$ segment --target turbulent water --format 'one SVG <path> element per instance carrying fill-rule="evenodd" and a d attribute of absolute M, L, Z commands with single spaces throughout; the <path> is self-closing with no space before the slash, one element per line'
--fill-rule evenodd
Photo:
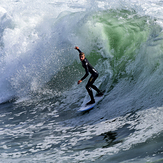
<path fill-rule="evenodd" d="M 0 124 L 0 162 L 4 163 L 34 163 L 53 162 L 68 163 L 73 162 L 120 163 L 140 163 L 163 162 L 163 72 L 163 1 L 159 0 L 89 0 L 80 0 L 82 1 L 70 0 L 65 1 L 59 0 L 0 0 L 0 7 Z M 89 112 L 79 113 L 78 110 L 87 94 L 85 87 L 88 78 L 79 85 L 77 85 L 77 81 L 85 74 L 78 57 L 78 53 L 73 47 L 78 46 L 85 53 L 88 60 L 99 71 L 99 76 L 95 83 L 100 89 L 106 91 L 104 99 Z"/>

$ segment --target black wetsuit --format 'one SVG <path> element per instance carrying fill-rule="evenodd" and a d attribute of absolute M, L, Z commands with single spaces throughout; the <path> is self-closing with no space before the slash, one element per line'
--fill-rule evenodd
<path fill-rule="evenodd" d="M 89 62 L 86 58 L 82 61 L 82 65 L 85 70 L 85 75 L 81 78 L 82 82 L 89 74 L 90 72 L 91 74 L 91 76 L 87 83 L 86 88 L 91 98 L 91 101 L 94 101 L 93 93 L 91 88 L 92 88 L 98 92 L 99 94 L 100 92 L 100 90 L 94 85 L 93 84 L 96 79 L 97 79 L 98 75 L 98 73 Z M 81 52 L 78 48 L 79 53 L 81 53 Z"/>

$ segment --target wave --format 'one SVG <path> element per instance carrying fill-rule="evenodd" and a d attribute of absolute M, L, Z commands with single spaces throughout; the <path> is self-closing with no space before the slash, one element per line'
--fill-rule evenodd
<path fill-rule="evenodd" d="M 59 91 L 64 87 L 68 88 L 72 87 L 74 83 L 81 74 L 81 70 L 78 55 L 73 48 L 77 44 L 87 55 L 87 57 L 93 65 L 97 68 L 101 75 L 99 82 L 109 82 L 109 87 L 114 87 L 121 78 L 128 78 L 129 80 L 133 80 L 140 85 L 138 81 L 143 76 L 144 83 L 151 76 L 151 72 L 155 76 L 162 66 L 161 61 L 161 45 L 162 43 L 161 28 L 155 21 L 148 17 L 138 15 L 135 11 L 123 10 L 108 10 L 110 11 L 86 12 L 80 12 L 74 13 L 68 12 L 64 12 L 56 18 L 45 18 L 40 22 L 34 22 L 32 25 L 29 21 L 25 25 L 19 24 L 21 25 L 14 24 L 11 18 L 3 10 L 1 18 L 4 22 L 3 27 L 1 30 L 1 47 L 2 51 L 1 58 L 1 74 L 2 78 L 0 80 L 1 88 L 0 101 L 3 102 L 5 100 L 14 96 L 22 97 L 37 91 L 41 88 L 49 86 L 49 82 L 51 88 Z M 163 79 L 160 75 L 159 80 Z M 79 20 L 75 20 L 77 16 Z M 112 81 L 111 86 L 110 85 L 110 80 Z"/>

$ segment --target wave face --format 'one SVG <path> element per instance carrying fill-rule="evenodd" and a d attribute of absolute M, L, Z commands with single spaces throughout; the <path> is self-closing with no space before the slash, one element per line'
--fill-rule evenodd
<path fill-rule="evenodd" d="M 162 10 L 163 4 L 160 0 L 150 1 L 125 0 L 123 1 L 99 0 L 93 1 L 58 1 L 54 0 L 42 1 L 44 0 L 27 1 L 3 0 L 0 4 L 0 76 L 0 132 L 1 140 L 0 157 L 3 162 L 34 162 L 123 162 L 162 162 L 163 145 L 162 141 L 163 124 L 162 119 L 163 113 L 162 109 L 163 79 L 162 71 L 163 67 L 163 25 Z M 78 52 L 73 48 L 78 45 L 93 66 L 98 70 L 99 74 L 96 84 L 99 88 L 106 91 L 104 99 L 94 108 L 89 112 L 80 115 L 77 111 L 87 94 L 85 87 L 87 79 L 77 86 L 77 81 L 85 74 L 78 57 Z"/>

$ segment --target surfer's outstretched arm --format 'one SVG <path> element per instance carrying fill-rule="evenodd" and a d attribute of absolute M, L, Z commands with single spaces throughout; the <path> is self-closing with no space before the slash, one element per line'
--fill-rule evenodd
<path fill-rule="evenodd" d="M 78 48 L 80 47 L 75 46 L 75 49 L 78 50 L 79 53 L 82 53 L 80 49 Z"/>

